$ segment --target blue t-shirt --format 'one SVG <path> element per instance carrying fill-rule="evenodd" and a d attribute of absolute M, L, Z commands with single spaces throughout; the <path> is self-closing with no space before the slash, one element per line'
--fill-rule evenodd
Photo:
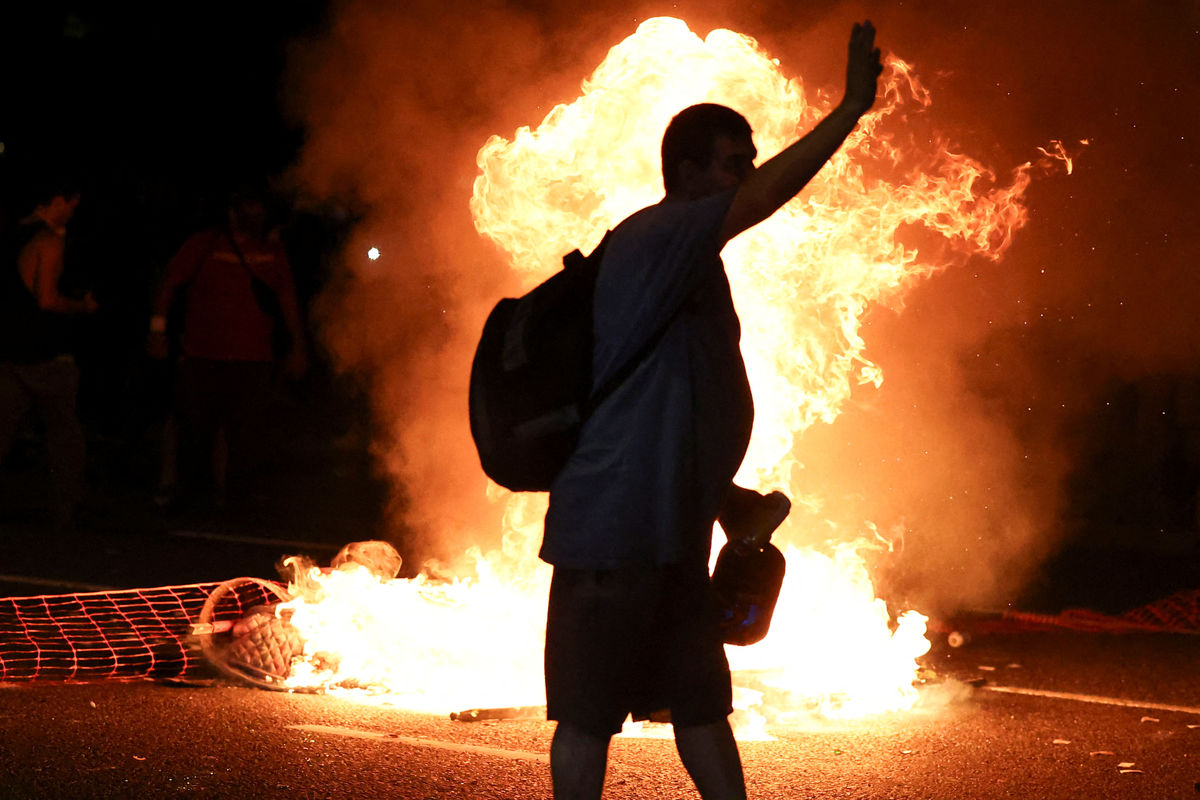
<path fill-rule="evenodd" d="M 740 328 L 716 239 L 733 196 L 731 192 L 690 201 L 664 201 L 634 214 L 612 231 L 597 279 L 594 307 L 593 387 L 599 387 L 634 355 L 676 309 L 681 309 L 652 352 L 584 424 L 578 446 L 553 484 L 540 557 L 555 566 L 597 569 L 654 564 L 708 564 L 713 523 L 725 493 L 744 457 L 753 419 L 752 398 L 739 346 Z"/>

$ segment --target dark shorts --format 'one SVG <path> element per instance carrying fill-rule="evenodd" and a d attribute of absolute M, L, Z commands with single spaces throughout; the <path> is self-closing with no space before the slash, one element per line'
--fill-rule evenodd
<path fill-rule="evenodd" d="M 600 571 L 555 568 L 551 586 L 546 638 L 545 667 L 549 719 L 570 723 L 587 732 L 606 737 L 620 731 L 627 714 L 642 719 L 667 709 L 676 728 L 703 725 L 723 720 L 732 712 L 730 671 L 718 625 L 718 608 L 706 569 L 671 566 Z"/>

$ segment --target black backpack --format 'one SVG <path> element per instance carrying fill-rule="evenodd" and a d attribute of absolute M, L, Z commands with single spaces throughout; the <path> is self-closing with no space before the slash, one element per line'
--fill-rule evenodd
<path fill-rule="evenodd" d="M 473 360 L 469 391 L 470 426 L 484 472 L 495 482 L 513 491 L 547 491 L 575 448 L 583 422 L 630 375 L 654 347 L 676 315 L 672 314 L 627 363 L 592 393 L 593 301 L 596 280 L 608 234 L 588 257 L 577 250 L 563 257 L 564 268 L 520 298 L 505 298 L 498 302 L 488 317 Z"/>

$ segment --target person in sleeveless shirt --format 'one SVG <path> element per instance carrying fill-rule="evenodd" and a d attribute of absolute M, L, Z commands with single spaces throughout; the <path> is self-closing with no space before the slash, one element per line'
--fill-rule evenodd
<path fill-rule="evenodd" d="M 69 525 L 84 495 L 85 436 L 76 411 L 79 371 L 70 349 L 71 318 L 94 313 L 98 305 L 90 293 L 74 298 L 63 293 L 60 286 L 63 270 L 66 230 L 82 196 L 71 184 L 48 182 L 35 191 L 33 212 L 20 224 L 16 245 L 8 251 L 16 256 L 3 265 L 4 303 L 0 325 L 0 458 L 7 454 L 22 420 L 31 409 L 40 416 L 45 431 L 52 486 L 52 519 L 56 526 Z"/>

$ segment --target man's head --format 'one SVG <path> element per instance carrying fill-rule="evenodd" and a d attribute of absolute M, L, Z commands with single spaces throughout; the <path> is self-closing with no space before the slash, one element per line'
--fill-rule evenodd
<path fill-rule="evenodd" d="M 264 236 L 267 229 L 267 204 L 264 192 L 257 185 L 245 184 L 234 188 L 227 196 L 227 213 L 229 225 L 234 231 L 255 236 Z"/>
<path fill-rule="evenodd" d="M 65 226 L 72 217 L 81 199 L 81 192 L 78 184 L 73 178 L 65 176 L 47 176 L 34 182 L 31 188 L 29 200 L 35 214 L 54 226 Z"/>
<path fill-rule="evenodd" d="M 757 154 L 752 139 L 752 130 L 746 119 L 736 111 L 718 104 L 704 103 L 691 106 L 678 113 L 669 124 L 662 141 L 662 171 L 667 195 L 692 199 L 722 192 L 736 187 L 754 170 L 753 161 Z"/>

